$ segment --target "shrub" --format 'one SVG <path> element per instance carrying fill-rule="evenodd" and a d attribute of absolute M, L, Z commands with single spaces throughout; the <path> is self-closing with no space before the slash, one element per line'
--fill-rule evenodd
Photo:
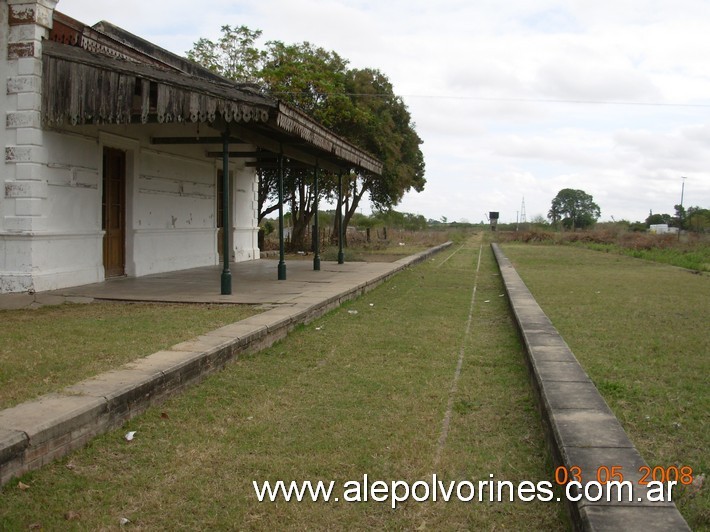
<path fill-rule="evenodd" d="M 698 271 L 710 271 L 710 239 L 705 235 L 694 233 L 683 235 L 680 240 L 677 235 L 667 234 L 659 235 L 636 231 L 629 225 L 629 230 L 620 224 L 605 224 L 592 230 L 560 233 L 535 229 L 517 232 L 497 232 L 498 242 L 510 242 L 514 241 L 526 243 L 567 244 L 577 245 L 599 251 L 614 252 L 648 260 L 665 263 Z"/>

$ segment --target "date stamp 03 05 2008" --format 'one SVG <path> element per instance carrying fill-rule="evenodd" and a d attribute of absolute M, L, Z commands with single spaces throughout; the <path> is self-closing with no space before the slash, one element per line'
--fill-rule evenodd
<path fill-rule="evenodd" d="M 580 466 L 559 466 L 555 469 L 554 480 L 556 484 L 567 487 L 568 497 L 570 497 L 569 488 L 573 485 L 587 497 L 597 501 L 601 496 L 601 486 L 605 485 L 609 486 L 616 485 L 621 492 L 623 484 L 630 488 L 629 501 L 633 501 L 633 485 L 625 480 L 623 467 L 619 465 L 609 466 L 601 465 L 592 474 L 591 480 Z M 638 485 L 650 488 L 646 496 L 649 502 L 672 502 L 672 488 L 678 484 L 686 486 L 693 484 L 693 469 L 689 466 L 677 466 L 673 465 L 666 467 L 659 466 L 653 467 L 643 465 L 638 468 Z M 595 485 L 599 487 L 599 493 L 596 498 L 592 497 L 588 491 L 589 485 Z M 581 495 L 572 499 L 576 501 L 581 500 Z M 663 485 L 667 486 L 667 491 L 664 496 Z M 638 501 L 644 501 L 639 496 Z M 623 496 L 618 492 L 617 497 Z"/>
<path fill-rule="evenodd" d="M 689 466 L 676 466 L 674 465 L 666 467 L 658 466 L 652 468 L 645 465 L 638 468 L 638 472 L 642 475 L 637 484 L 645 486 L 652 482 L 659 482 L 663 483 L 674 482 L 684 485 L 690 485 L 693 481 L 693 469 Z M 560 466 L 555 469 L 555 482 L 559 485 L 564 485 L 571 481 L 575 481 L 581 483 L 585 480 L 582 469 L 577 466 Z M 601 465 L 596 470 L 595 481 L 602 484 L 613 481 L 624 482 L 624 474 L 622 466 L 617 465 L 613 466 L 607 466 Z"/>

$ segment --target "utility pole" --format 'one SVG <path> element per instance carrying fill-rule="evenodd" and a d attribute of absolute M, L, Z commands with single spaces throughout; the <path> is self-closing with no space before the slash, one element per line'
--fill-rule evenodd
<path fill-rule="evenodd" d="M 687 177 L 683 176 L 681 176 L 682 182 L 681 197 L 679 215 L 678 242 L 680 239 L 680 234 L 682 229 L 683 219 L 683 207 L 684 193 L 684 189 L 685 179 L 687 179 Z"/>

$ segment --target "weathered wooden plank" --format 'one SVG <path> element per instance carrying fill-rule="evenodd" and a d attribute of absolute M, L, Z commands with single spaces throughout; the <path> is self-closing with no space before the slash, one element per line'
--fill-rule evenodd
<path fill-rule="evenodd" d="M 310 164 L 320 163 L 321 167 L 330 170 L 355 166 L 377 174 L 381 173 L 382 165 L 378 160 L 316 122 L 301 111 L 273 99 L 242 89 L 226 80 L 222 83 L 148 65 L 88 53 L 80 48 L 45 40 L 43 44 L 43 63 L 51 81 L 49 86 L 43 85 L 43 121 L 52 126 L 67 121 L 78 124 L 89 123 L 129 123 L 139 110 L 134 106 L 135 84 L 140 79 L 140 122 L 207 122 L 214 124 L 219 118 L 224 125 L 248 124 L 247 132 L 259 141 L 255 145 L 278 152 L 282 141 L 293 144 L 305 142 L 309 147 L 300 149 L 284 143 L 284 153 L 291 158 Z M 251 123 L 264 124 L 258 132 Z"/>

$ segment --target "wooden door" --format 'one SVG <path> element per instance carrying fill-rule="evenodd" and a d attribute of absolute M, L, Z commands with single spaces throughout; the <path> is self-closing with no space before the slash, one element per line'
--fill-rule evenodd
<path fill-rule="evenodd" d="M 106 278 L 125 275 L 125 207 L 126 185 L 126 155 L 124 151 L 110 148 L 104 148 L 103 157 L 103 184 L 102 207 L 102 228 L 105 232 L 103 243 L 103 260 Z"/>

